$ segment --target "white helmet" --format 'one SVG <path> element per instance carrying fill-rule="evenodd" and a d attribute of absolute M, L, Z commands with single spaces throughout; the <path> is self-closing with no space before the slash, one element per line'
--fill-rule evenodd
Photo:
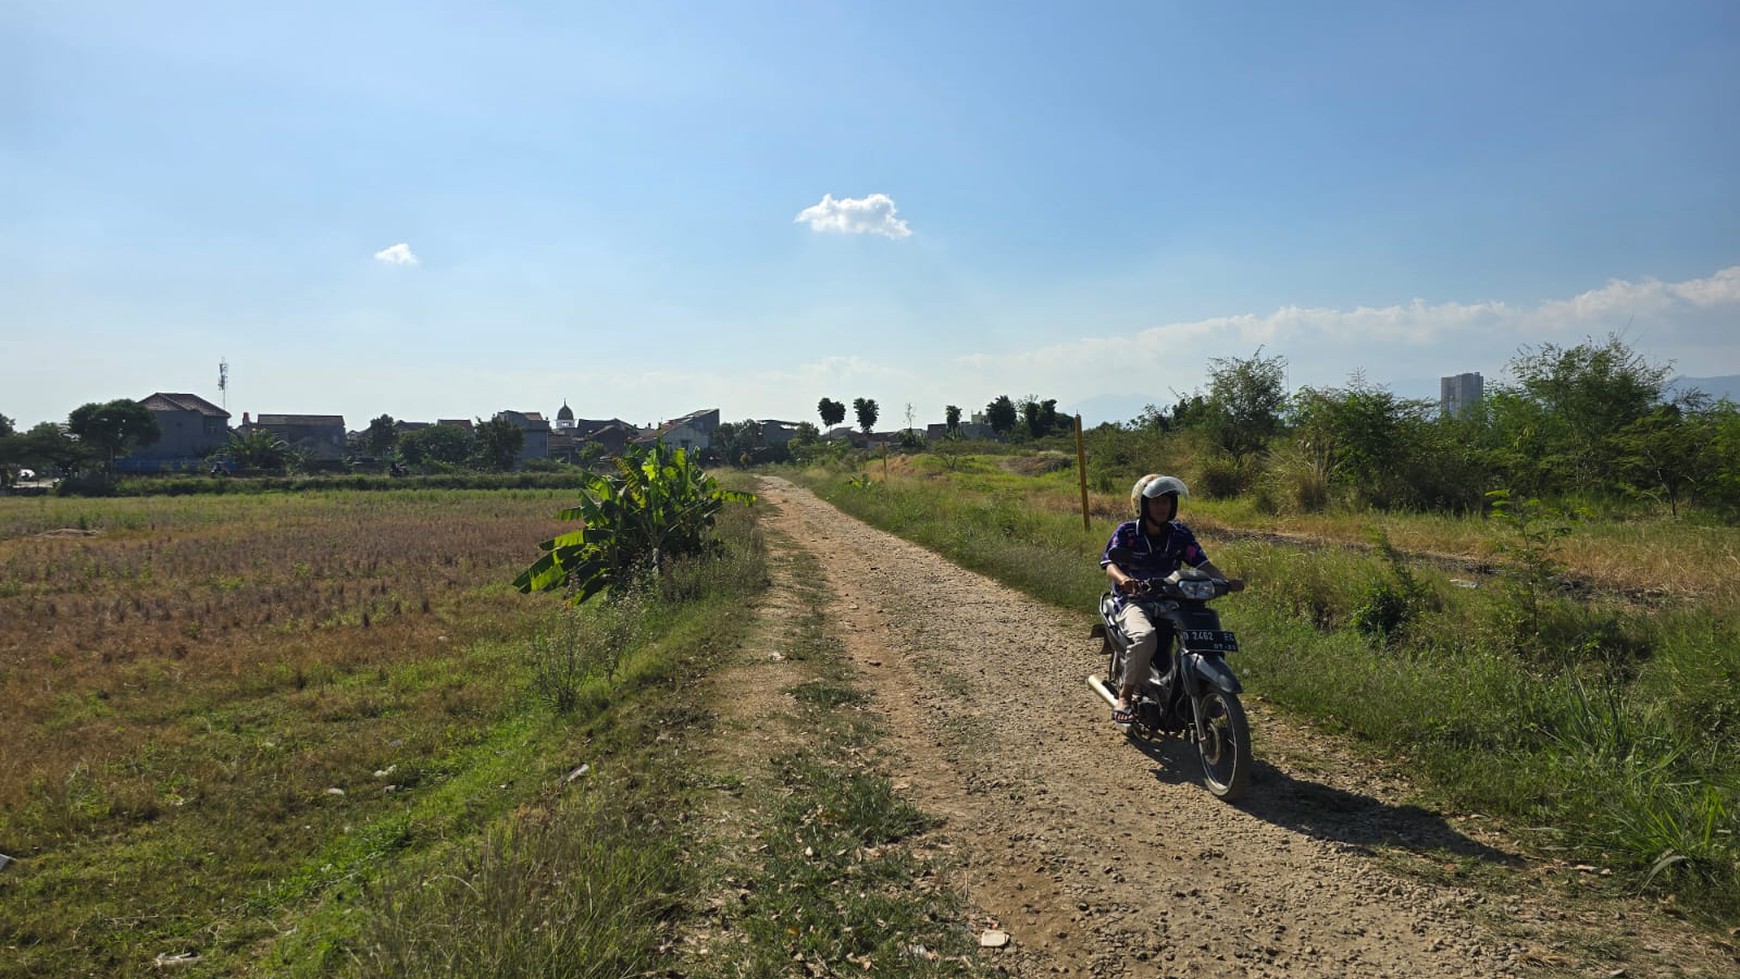
<path fill-rule="evenodd" d="M 1143 518 L 1142 503 L 1143 498 L 1151 499 L 1170 494 L 1174 495 L 1181 499 L 1188 496 L 1188 489 L 1180 479 L 1172 476 L 1151 473 L 1143 476 L 1137 480 L 1131 491 L 1131 502 L 1135 517 L 1138 521 Z"/>

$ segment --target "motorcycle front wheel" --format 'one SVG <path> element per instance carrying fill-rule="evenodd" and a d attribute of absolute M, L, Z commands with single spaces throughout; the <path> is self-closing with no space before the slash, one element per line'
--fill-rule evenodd
<path fill-rule="evenodd" d="M 1210 792 L 1223 800 L 1232 801 L 1243 795 L 1250 783 L 1252 762 L 1248 723 L 1241 703 L 1236 695 L 1212 687 L 1201 699 L 1201 726 L 1196 743 L 1204 774 L 1205 783 Z"/>

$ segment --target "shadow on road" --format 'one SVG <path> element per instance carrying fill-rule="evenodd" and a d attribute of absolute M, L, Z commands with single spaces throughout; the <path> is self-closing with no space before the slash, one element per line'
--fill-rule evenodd
<path fill-rule="evenodd" d="M 1296 777 L 1259 759 L 1254 764 L 1252 785 L 1246 796 L 1232 806 L 1256 817 L 1311 838 L 1341 843 L 1355 848 L 1392 847 L 1427 855 L 1449 855 L 1508 865 L 1521 863 L 1517 857 L 1470 838 L 1447 823 L 1441 815 L 1415 805 L 1395 805 L 1367 796 Z M 1129 741 L 1157 764 L 1152 774 L 1162 783 L 1201 787 L 1201 768 L 1191 743 L 1175 737 L 1151 743 L 1132 736 Z"/>

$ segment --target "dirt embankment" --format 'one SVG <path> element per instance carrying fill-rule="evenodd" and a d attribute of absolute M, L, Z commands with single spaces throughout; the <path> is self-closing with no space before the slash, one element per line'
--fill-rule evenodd
<path fill-rule="evenodd" d="M 1083 680 L 1102 666 L 1082 623 L 844 515 L 788 481 L 769 478 L 761 487 L 776 526 L 819 558 L 835 600 L 830 624 L 886 718 L 901 770 L 889 773 L 921 806 L 947 820 L 943 832 L 965 857 L 967 895 L 977 911 L 1013 936 L 1001 956 L 1014 974 L 1121 976 L 1730 976 L 1739 967 L 1732 951 L 1639 902 L 1601 896 L 1599 872 L 1528 861 L 1478 819 L 1452 819 L 1413 805 L 1405 779 L 1373 768 L 1256 702 L 1248 703 L 1256 738 L 1257 778 L 1248 801 L 1230 807 L 1206 793 L 1186 743 L 1138 744 L 1120 734 Z"/>

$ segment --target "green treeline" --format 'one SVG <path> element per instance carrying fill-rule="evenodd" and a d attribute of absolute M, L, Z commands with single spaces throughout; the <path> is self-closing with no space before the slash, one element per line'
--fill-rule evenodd
<path fill-rule="evenodd" d="M 1604 508 L 1627 504 L 1660 506 L 1676 517 L 1688 509 L 1728 523 L 1740 512 L 1740 408 L 1697 391 L 1675 391 L 1668 383 L 1670 368 L 1650 363 L 1616 336 L 1567 348 L 1551 345 L 1521 352 L 1509 365 L 1510 382 L 1493 385 L 1481 400 L 1448 415 L 1432 401 L 1402 398 L 1356 374 L 1343 386 L 1284 390 L 1285 360 L 1277 356 L 1216 360 L 1210 364 L 1208 391 L 1183 397 L 1169 411 L 1153 406 L 1127 425 L 1103 425 L 1089 432 L 1090 476 L 1100 491 L 1113 492 L 1154 458 L 1188 459 L 1192 488 L 1220 498 L 1250 493 L 1259 510 L 1270 513 L 1315 512 L 1331 508 L 1479 512 L 1493 491 Z"/>

